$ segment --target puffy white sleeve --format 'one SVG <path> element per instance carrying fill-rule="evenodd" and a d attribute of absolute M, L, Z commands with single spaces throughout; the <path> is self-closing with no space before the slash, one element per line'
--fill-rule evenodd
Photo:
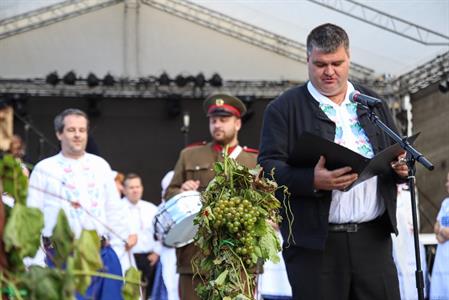
<path fill-rule="evenodd" d="M 29 184 L 27 200 L 27 206 L 34 207 L 39 209 L 43 212 L 44 218 L 44 227 L 41 235 L 48 237 L 52 235 L 52 230 L 56 223 L 57 219 L 57 215 L 59 211 L 60 205 L 58 199 L 52 197 L 49 193 L 54 191 L 58 188 L 54 187 L 50 188 L 50 184 L 51 180 L 48 174 L 44 171 L 45 167 L 41 164 L 37 164 L 33 170 L 30 177 Z"/>
<path fill-rule="evenodd" d="M 45 191 L 45 187 L 43 175 L 38 164 L 35 167 L 30 177 L 29 181 L 29 185 L 27 199 L 27 206 L 39 208 L 42 212 L 43 211 L 45 195 L 43 191 Z"/>

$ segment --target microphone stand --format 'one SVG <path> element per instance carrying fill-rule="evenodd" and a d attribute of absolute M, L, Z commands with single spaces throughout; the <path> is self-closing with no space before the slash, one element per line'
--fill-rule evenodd
<path fill-rule="evenodd" d="M 413 225 L 414 245 L 416 265 L 415 277 L 416 281 L 416 285 L 418 292 L 418 300 L 424 300 L 424 279 L 421 265 L 417 217 L 415 187 L 415 176 L 416 172 L 415 163 L 417 161 L 430 171 L 434 169 L 433 164 L 428 160 L 409 143 L 406 137 L 402 138 L 391 129 L 377 117 L 371 107 L 363 105 L 368 111 L 369 116 L 369 120 L 382 130 L 402 147 L 406 152 L 406 163 L 408 167 L 408 175 L 407 179 L 410 192 L 411 200 Z"/>
<path fill-rule="evenodd" d="M 29 137 L 29 132 L 30 130 L 36 134 L 39 138 L 39 155 L 38 159 L 40 160 L 43 158 L 44 150 L 45 143 L 51 146 L 52 149 L 57 149 L 57 146 L 54 144 L 42 133 L 34 126 L 31 123 L 14 111 L 14 116 L 24 124 L 25 134 L 25 144 L 28 145 Z"/>

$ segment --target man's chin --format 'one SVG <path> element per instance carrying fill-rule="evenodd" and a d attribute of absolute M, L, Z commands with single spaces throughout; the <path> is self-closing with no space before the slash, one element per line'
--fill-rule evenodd
<path fill-rule="evenodd" d="M 219 140 L 215 139 L 214 142 L 222 146 L 224 146 L 228 145 L 231 141 L 232 140 Z"/>

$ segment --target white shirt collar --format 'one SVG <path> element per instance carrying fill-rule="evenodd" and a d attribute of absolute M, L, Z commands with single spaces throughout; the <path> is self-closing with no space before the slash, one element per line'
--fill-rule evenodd
<path fill-rule="evenodd" d="M 311 81 L 308 81 L 307 86 L 308 90 L 315 100 L 319 102 L 319 103 L 331 105 L 334 107 L 338 107 L 342 105 L 343 104 L 351 103 L 350 102 L 349 96 L 351 92 L 355 90 L 355 89 L 351 82 L 347 81 L 347 89 L 346 94 L 344 100 L 341 104 L 341 105 L 338 105 L 326 96 L 321 94 L 313 85 Z"/>
<path fill-rule="evenodd" d="M 64 161 L 75 162 L 80 162 L 84 160 L 86 158 L 87 154 L 86 152 L 81 156 L 78 158 L 73 158 L 66 156 L 61 152 L 63 151 L 60 151 L 59 153 L 60 159 L 61 157 Z"/>
<path fill-rule="evenodd" d="M 127 203 L 129 207 L 138 207 L 140 202 L 143 200 L 139 199 L 134 205 L 134 203 L 130 201 L 127 197 L 123 197 L 122 200 L 125 201 L 127 202 L 125 203 Z"/>

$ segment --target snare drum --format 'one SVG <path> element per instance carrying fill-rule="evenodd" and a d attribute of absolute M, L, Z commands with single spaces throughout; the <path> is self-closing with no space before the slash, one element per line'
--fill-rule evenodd
<path fill-rule="evenodd" d="M 190 243 L 191 243 L 198 230 L 197 225 L 193 225 L 193 220 L 200 211 L 202 206 L 201 199 L 201 194 L 197 191 L 186 191 L 171 198 L 166 202 L 160 205 L 153 222 L 155 235 L 157 239 L 162 241 L 166 245 L 172 247 L 181 247 Z"/>

